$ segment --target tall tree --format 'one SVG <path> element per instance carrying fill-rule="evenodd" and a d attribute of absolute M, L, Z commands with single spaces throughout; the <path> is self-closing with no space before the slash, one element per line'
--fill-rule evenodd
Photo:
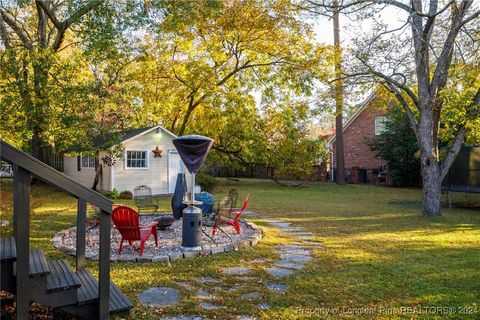
<path fill-rule="evenodd" d="M 103 4 L 103 0 L 86 2 L 82 5 L 71 5 L 63 9 L 60 1 L 46 1 L 38 0 L 31 4 L 25 4 L 8 1 L 0 3 L 0 34 L 3 45 L 9 52 L 9 62 L 14 66 L 19 65 L 13 70 L 18 92 L 22 100 L 23 109 L 27 115 L 28 125 L 32 132 L 31 143 L 31 154 L 44 162 L 47 156 L 47 151 L 50 146 L 48 136 L 48 118 L 51 111 L 48 92 L 53 57 L 60 51 L 64 43 L 67 31 L 77 24 L 83 17 Z M 29 26 L 34 22 L 36 26 L 33 28 Z"/>
<path fill-rule="evenodd" d="M 479 4 L 472 0 L 430 1 L 416 0 L 411 1 L 389 0 L 352 0 L 341 3 L 340 10 L 352 18 L 356 16 L 362 20 L 370 16 L 373 26 L 369 26 L 367 34 L 353 39 L 354 45 L 352 55 L 357 63 L 344 73 L 346 77 L 355 77 L 363 80 L 369 77 L 382 84 L 390 90 L 404 109 L 417 138 L 420 151 L 421 172 L 423 184 L 423 214 L 433 218 L 440 215 L 440 205 L 441 183 L 458 153 L 473 121 L 477 123 L 480 115 L 480 83 L 478 75 L 479 47 Z M 329 0 L 307 0 L 304 6 L 307 10 L 319 12 L 331 12 L 337 7 Z M 451 137 L 446 152 L 439 152 L 438 136 L 442 121 L 450 123 Z M 397 27 L 392 27 L 378 19 L 379 14 L 385 8 L 396 9 L 396 19 L 403 19 L 403 23 Z M 449 95 L 455 86 L 461 97 L 455 96 L 455 101 L 460 102 L 452 108 Z M 449 122 L 449 117 L 456 120 Z"/>
<path fill-rule="evenodd" d="M 344 138 L 343 133 L 343 80 L 341 78 L 335 82 L 335 103 L 336 107 L 335 112 L 336 146 L 336 178 L 335 176 L 336 183 L 342 185 L 346 183 L 345 176 Z M 335 73 L 336 77 L 341 77 L 341 60 L 340 27 L 340 22 L 338 4 L 338 0 L 334 0 L 333 4 L 334 8 L 333 20 L 335 61 Z"/>
<path fill-rule="evenodd" d="M 174 91 L 175 103 L 169 111 L 168 128 L 180 135 L 185 133 L 196 113 L 202 113 L 201 108 L 221 108 L 221 104 L 233 100 L 241 103 L 240 96 L 251 102 L 252 92 L 257 91 L 259 95 L 269 92 L 271 96 L 278 95 L 273 86 L 278 86 L 278 90 L 285 89 L 284 98 L 294 91 L 308 91 L 308 64 L 313 65 L 315 59 L 320 60 L 322 49 L 313 45 L 310 28 L 290 9 L 288 1 L 260 1 L 256 0 L 236 1 L 232 0 L 220 1 L 201 1 L 173 2 L 166 6 L 166 17 L 158 26 L 158 32 L 147 49 L 156 60 L 157 77 L 154 87 L 166 88 L 170 92 Z"/>
<path fill-rule="evenodd" d="M 44 162 L 56 145 L 65 145 L 64 141 L 76 135 L 84 137 L 89 130 L 91 136 L 96 136 L 94 121 L 105 124 L 108 114 L 113 118 L 112 109 L 120 109 L 125 106 L 125 93 L 121 97 L 118 92 L 121 87 L 118 83 L 122 73 L 131 60 L 123 51 L 127 46 L 124 31 L 143 19 L 141 15 L 149 16 L 143 8 L 138 8 L 138 2 L 129 1 L 121 2 L 107 2 L 103 0 L 87 1 L 19 1 L 0 1 L 0 58 L 2 87 L 0 87 L 2 111 L 12 112 L 13 106 L 17 107 L 16 113 L 21 114 L 22 139 L 28 139 L 31 154 Z M 15 123 L 9 123 L 8 127 L 14 127 Z M 129 35 L 129 41 L 133 42 L 133 37 Z"/>

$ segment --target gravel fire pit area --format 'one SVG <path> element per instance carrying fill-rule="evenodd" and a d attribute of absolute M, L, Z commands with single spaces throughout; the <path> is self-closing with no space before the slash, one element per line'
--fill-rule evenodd
<path fill-rule="evenodd" d="M 228 235 L 218 231 L 213 240 L 203 234 L 202 237 L 201 250 L 195 251 L 186 250 L 181 246 L 182 240 L 182 220 L 175 220 L 172 225 L 164 230 L 158 229 L 158 247 L 155 247 L 155 242 L 153 236 L 146 242 L 142 257 L 139 254 L 140 241 L 134 241 L 131 247 L 128 243 L 128 241 L 124 241 L 122 255 L 117 254 L 121 238 L 121 235 L 112 223 L 110 257 L 111 262 L 167 262 L 184 258 L 192 258 L 198 256 L 203 256 L 225 252 L 236 251 L 246 247 L 256 245 L 260 240 L 262 236 L 262 230 L 254 224 L 243 220 L 240 221 L 241 227 L 241 234 L 236 234 L 234 229 L 227 225 L 220 226 Z M 53 238 L 53 246 L 71 255 L 75 256 L 76 244 L 76 233 L 77 227 L 75 226 L 58 232 Z M 99 238 L 100 230 L 99 225 L 91 227 L 86 226 L 86 249 L 85 256 L 89 259 L 97 260 L 99 252 Z M 140 225 L 146 225 L 160 218 L 163 214 L 150 214 L 140 216 Z M 212 230 L 212 227 L 205 227 L 205 232 L 210 235 Z"/>

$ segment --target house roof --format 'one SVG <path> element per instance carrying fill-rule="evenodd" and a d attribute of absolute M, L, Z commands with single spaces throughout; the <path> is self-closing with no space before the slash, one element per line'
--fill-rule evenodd
<path fill-rule="evenodd" d="M 172 138 L 176 138 L 177 136 L 171 132 L 160 125 L 156 125 L 158 126 L 154 126 L 136 129 L 129 130 L 121 132 L 122 136 L 120 142 L 124 143 L 133 139 L 137 137 L 145 134 L 154 130 L 159 129 L 165 132 L 171 136 Z"/>
<path fill-rule="evenodd" d="M 375 98 L 376 96 L 376 92 L 373 92 L 366 100 L 361 103 L 359 107 L 355 112 L 348 120 L 344 125 L 343 128 L 343 132 L 345 132 L 348 128 L 359 116 L 370 104 Z M 332 147 L 336 139 L 336 134 L 333 134 L 327 142 L 326 145 L 329 149 Z"/>
<path fill-rule="evenodd" d="M 138 137 L 158 129 L 162 130 L 173 138 L 178 137 L 170 131 L 166 129 L 160 125 L 155 125 L 157 126 L 152 126 L 141 128 L 126 130 L 124 131 L 112 132 L 111 135 L 119 135 L 119 143 L 125 143 Z M 100 149 L 107 146 L 107 139 L 101 139 L 93 143 L 95 147 Z M 70 147 L 69 152 L 76 152 L 80 151 L 80 146 L 75 146 L 71 148 Z"/>

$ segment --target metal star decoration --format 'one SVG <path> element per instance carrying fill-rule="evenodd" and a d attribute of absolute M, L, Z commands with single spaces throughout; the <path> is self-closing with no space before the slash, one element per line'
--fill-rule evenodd
<path fill-rule="evenodd" d="M 158 146 L 153 150 L 152 151 L 154 154 L 154 158 L 160 157 L 161 159 L 162 155 L 161 155 L 163 151 L 164 150 L 161 150 Z"/>

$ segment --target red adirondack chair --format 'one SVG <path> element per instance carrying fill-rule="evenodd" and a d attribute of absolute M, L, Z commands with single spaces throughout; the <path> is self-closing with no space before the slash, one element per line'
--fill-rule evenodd
<path fill-rule="evenodd" d="M 112 213 L 112 219 L 122 238 L 119 247 L 119 254 L 121 254 L 123 246 L 123 241 L 127 240 L 131 246 L 133 241 L 140 240 L 140 256 L 143 254 L 145 242 L 153 235 L 155 240 L 155 245 L 158 246 L 157 222 L 153 222 L 144 226 L 140 226 L 139 221 L 139 214 L 131 208 L 126 206 L 117 206 Z"/>
<path fill-rule="evenodd" d="M 238 235 L 239 233 L 240 235 L 241 230 L 239 222 L 239 219 L 245 210 L 249 200 L 249 195 L 251 194 L 247 194 L 247 196 L 242 207 L 243 208 L 228 208 L 227 211 L 229 214 L 234 215 L 234 218 L 229 218 L 222 216 L 224 215 L 219 215 L 218 223 L 216 222 L 212 230 L 212 237 L 217 233 L 219 223 L 222 223 L 227 224 L 233 227 Z"/>

